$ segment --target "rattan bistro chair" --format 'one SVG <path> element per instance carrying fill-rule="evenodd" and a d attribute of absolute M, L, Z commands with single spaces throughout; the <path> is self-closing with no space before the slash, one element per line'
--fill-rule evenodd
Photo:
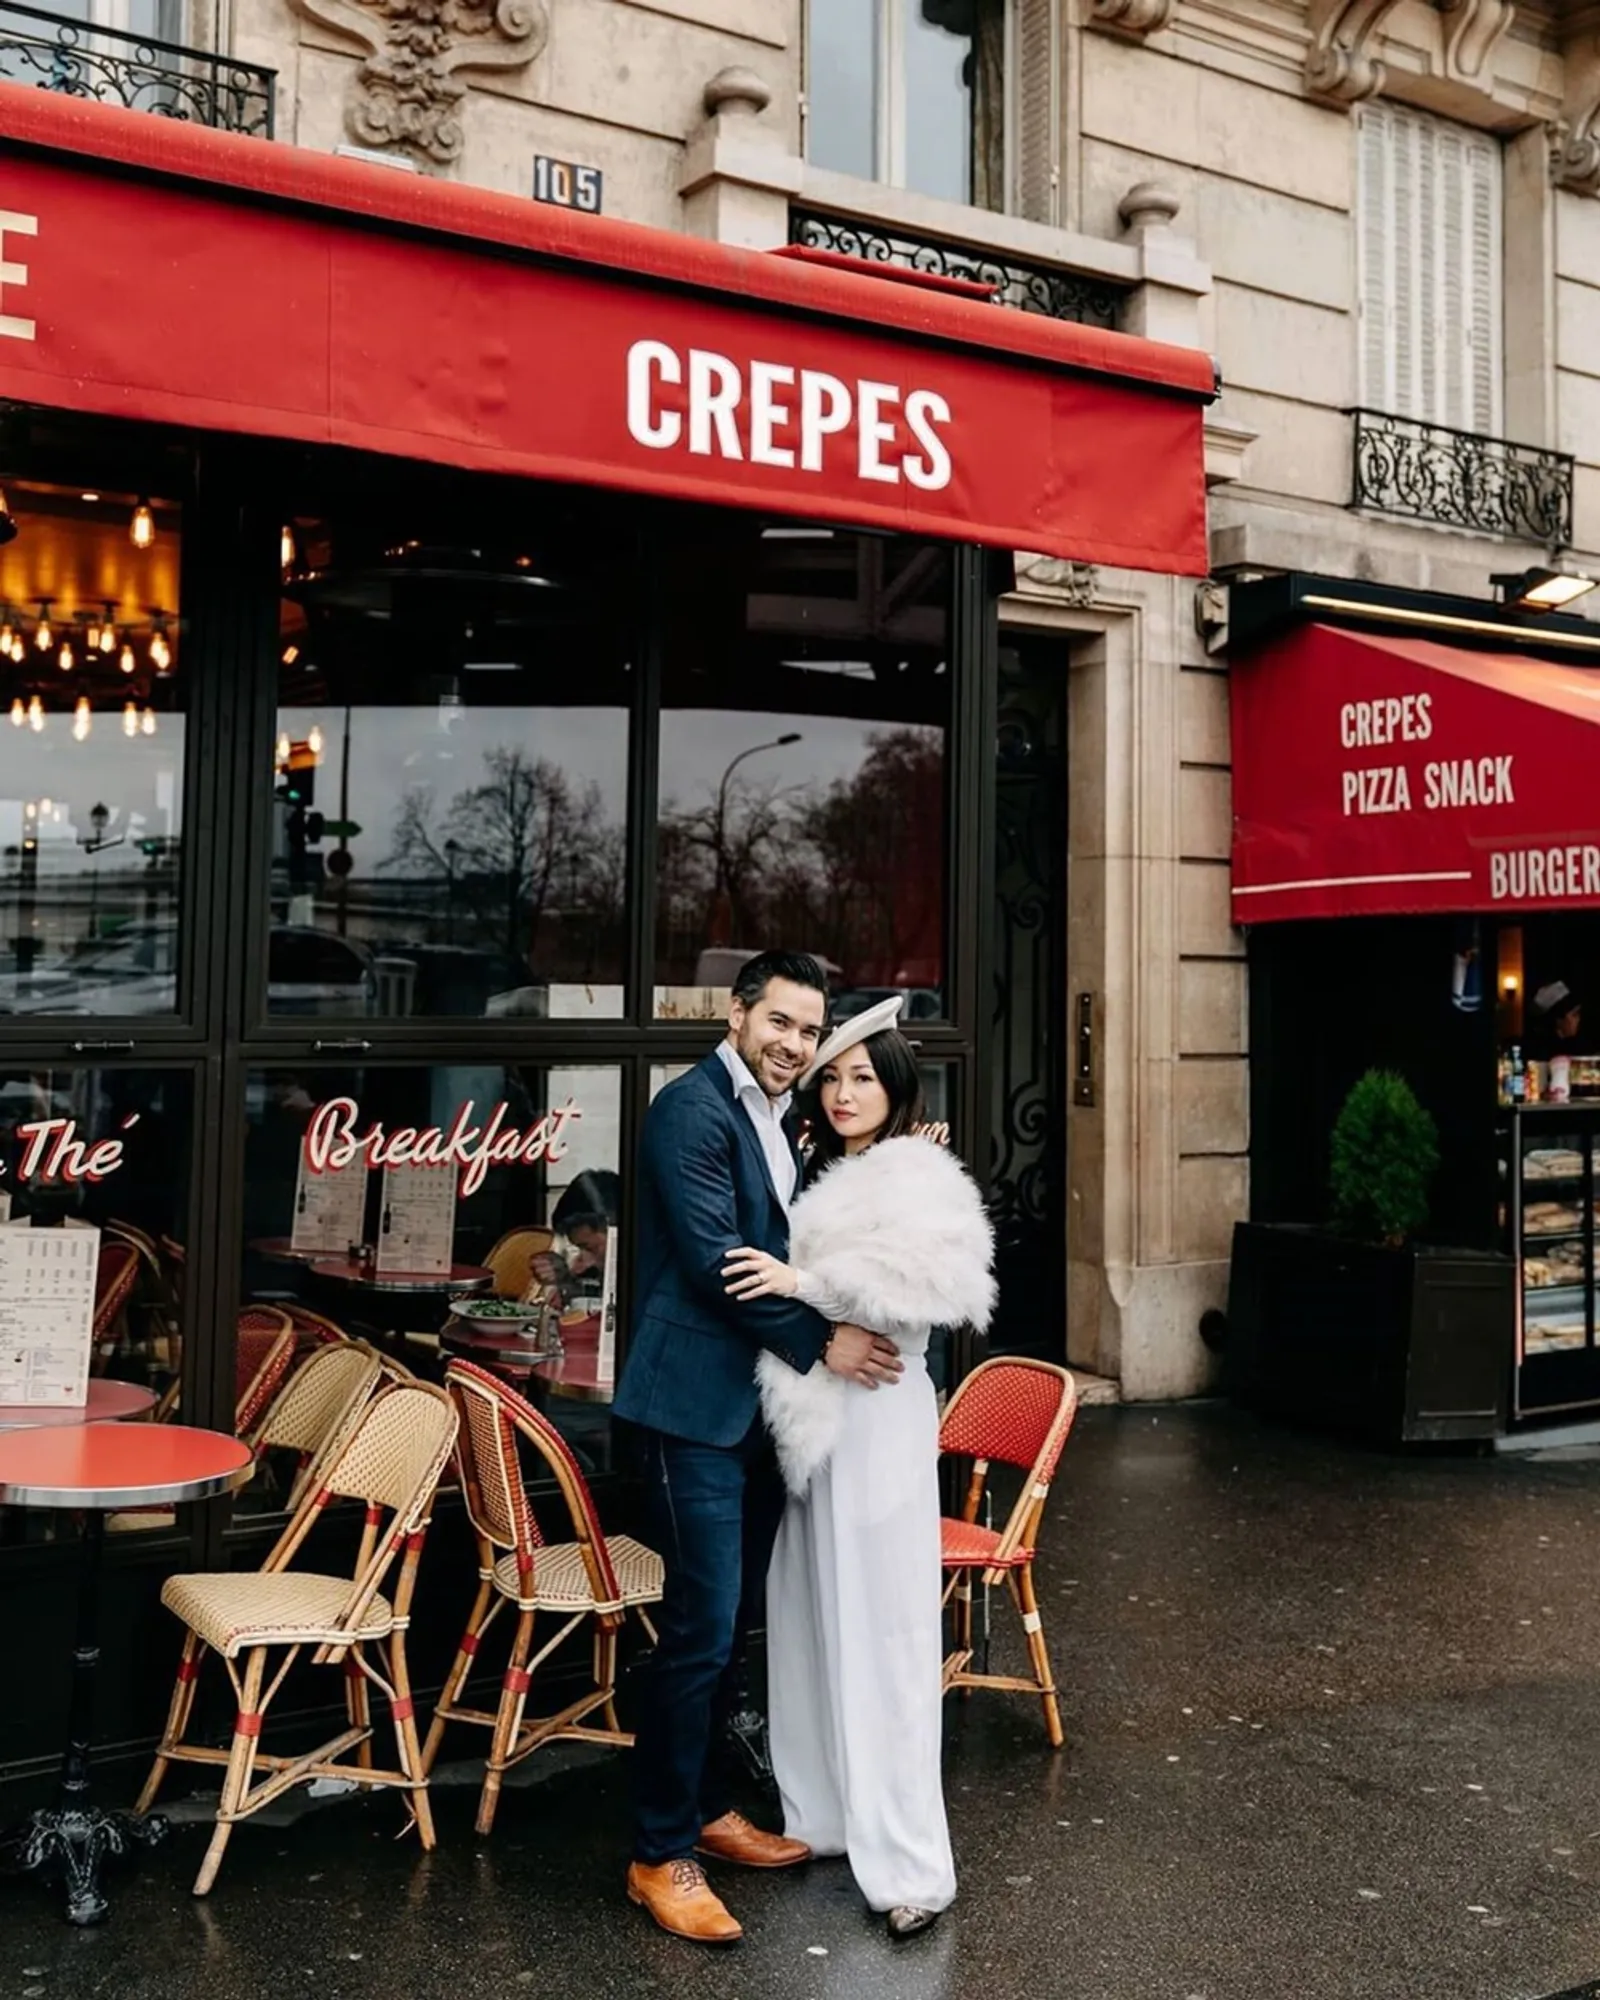
<path fill-rule="evenodd" d="M 493 1731 L 477 1819 L 479 1834 L 491 1832 L 505 1771 L 548 1741 L 566 1738 L 629 1747 L 634 1739 L 620 1728 L 614 1705 L 618 1635 L 629 1610 L 635 1611 L 653 1643 L 656 1633 L 643 1607 L 661 1599 L 665 1572 L 661 1557 L 628 1536 L 605 1536 L 581 1471 L 562 1436 L 517 1393 L 483 1367 L 453 1360 L 445 1379 L 459 1415 L 458 1457 L 466 1503 L 479 1542 L 480 1586 L 427 1738 L 423 1769 L 431 1770 L 449 1721 L 467 1722 Z M 593 1621 L 592 1687 L 554 1715 L 526 1719 L 524 1711 L 532 1674 L 574 1631 Z M 460 1697 L 484 1636 L 506 1604 L 516 1608 L 517 1624 L 494 1713 L 461 1706 Z M 518 1451 L 519 1436 L 530 1444 L 553 1474 L 567 1508 L 574 1540 L 546 1545 L 527 1498 Z M 559 1621 L 545 1645 L 530 1659 L 536 1614 Z M 588 1723 L 595 1710 L 603 1711 L 604 1727 Z"/>
<path fill-rule="evenodd" d="M 327 1460 L 336 1451 L 349 1427 L 385 1381 L 379 1354 L 364 1344 L 347 1341 L 317 1349 L 294 1371 L 269 1408 L 254 1440 L 258 1461 L 274 1450 L 298 1453 L 299 1462 L 288 1497 L 289 1509 L 295 1508 L 308 1488 L 314 1487 Z"/>
<path fill-rule="evenodd" d="M 235 1365 L 235 1434 L 250 1441 L 285 1380 L 295 1359 L 295 1331 L 288 1313 L 273 1307 L 253 1305 L 241 1309 L 237 1315 Z"/>
<path fill-rule="evenodd" d="M 940 1452 L 974 1461 L 960 1519 L 942 1519 L 942 1562 L 948 1580 L 943 1601 L 953 1607 L 954 1644 L 944 1663 L 943 1688 L 991 1688 L 1039 1695 L 1052 1747 L 1061 1748 L 1065 1736 L 1032 1574 L 1038 1531 L 1056 1468 L 1076 1413 L 1077 1389 L 1069 1372 L 1053 1363 L 998 1357 L 971 1371 L 952 1396 L 940 1426 Z M 1033 1670 L 1031 1678 L 973 1672 L 973 1583 L 976 1574 L 986 1589 L 1005 1581 L 1018 1607 Z M 1024 1470 L 1024 1483 L 1005 1527 L 997 1531 L 978 1522 L 991 1462 L 998 1460 Z"/>
<path fill-rule="evenodd" d="M 521 1300 L 527 1293 L 534 1280 L 533 1264 L 536 1258 L 551 1251 L 555 1239 L 553 1230 L 547 1227 L 527 1225 L 515 1228 L 503 1235 L 484 1257 L 484 1267 L 493 1272 L 495 1296 Z"/>
<path fill-rule="evenodd" d="M 137 1809 L 147 1812 L 172 1761 L 225 1767 L 214 1835 L 194 1886 L 196 1896 L 211 1889 L 233 1827 L 303 1781 L 329 1777 L 403 1791 L 425 1850 L 435 1844 L 405 1648 L 416 1575 L 436 1484 L 456 1439 L 456 1412 L 443 1389 L 419 1383 L 383 1390 L 349 1429 L 259 1572 L 180 1574 L 167 1579 L 161 1601 L 188 1627 L 165 1732 Z M 269 1755 L 259 1748 L 266 1710 L 302 1654 L 344 1673 L 348 1727 L 328 1742 L 298 1755 Z M 351 1576 L 313 1573 L 290 1566 L 332 1502 L 342 1496 L 364 1501 L 367 1518 Z M 238 1705 L 229 1749 L 215 1749 L 185 1742 L 202 1660 L 208 1649 L 222 1659 Z M 371 1764 L 369 1694 L 375 1684 L 388 1699 L 397 1745 L 398 1769 L 381 1769 Z M 380 1591 L 396 1562 L 400 1572 L 391 1599 Z M 340 1761 L 353 1749 L 359 1761 Z M 252 1786 L 257 1767 L 267 1774 Z"/>

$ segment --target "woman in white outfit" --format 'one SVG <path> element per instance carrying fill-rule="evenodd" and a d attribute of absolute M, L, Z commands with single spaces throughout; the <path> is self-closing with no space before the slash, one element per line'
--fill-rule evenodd
<path fill-rule="evenodd" d="M 941 1584 L 936 1395 L 924 1359 L 935 1327 L 987 1323 L 993 1306 L 992 1233 L 976 1187 L 958 1162 L 922 1131 L 923 1099 L 913 1050 L 895 1028 L 898 998 L 848 1022 L 828 1039 L 805 1081 L 817 1087 L 812 1171 L 822 1170 L 791 1211 L 790 1264 L 749 1249 L 736 1252 L 723 1273 L 736 1295 L 797 1294 L 837 1323 L 861 1324 L 894 1340 L 908 1364 L 903 1378 L 880 1394 L 816 1368 L 803 1377 L 767 1352 L 757 1362 L 764 1407 L 791 1495 L 768 1574 L 768 1642 L 771 1751 L 788 1833 L 822 1855 L 847 1854 L 860 1891 L 897 1937 L 923 1931 L 954 1898 L 956 1884 L 941 1785 Z"/>

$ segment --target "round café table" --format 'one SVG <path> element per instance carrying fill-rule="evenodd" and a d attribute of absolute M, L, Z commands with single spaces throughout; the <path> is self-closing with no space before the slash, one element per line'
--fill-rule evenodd
<path fill-rule="evenodd" d="M 491 1289 L 495 1281 L 493 1272 L 481 1267 L 454 1264 L 448 1272 L 378 1271 L 358 1262 L 335 1258 L 314 1262 L 309 1267 L 313 1275 L 321 1279 L 376 1293 L 436 1294 L 475 1293 Z"/>
<path fill-rule="evenodd" d="M 22 1429 L 66 1427 L 93 1423 L 125 1421 L 146 1414 L 160 1400 L 156 1391 L 145 1385 L 94 1377 L 90 1382 L 84 1406 L 9 1404 L 0 1402 L 0 1433 Z"/>
<path fill-rule="evenodd" d="M 327 1250 L 300 1250 L 293 1246 L 292 1238 L 282 1236 L 252 1240 L 247 1247 L 265 1260 L 294 1264 L 310 1264 L 327 1257 Z"/>
<path fill-rule="evenodd" d="M 536 1359 L 530 1372 L 553 1396 L 596 1404 L 610 1404 L 614 1394 L 614 1372 L 602 1379 L 599 1360 L 600 1316 L 594 1313 L 562 1327 L 563 1352 L 560 1356 Z"/>
<path fill-rule="evenodd" d="M 93 1422 L 19 1429 L 0 1436 L 0 1505 L 77 1511 L 83 1518 L 67 1730 L 56 1806 L 38 1811 L 5 1838 L 4 1847 L 18 1872 L 57 1876 L 66 1890 L 66 1921 L 86 1926 L 103 1921 L 109 1906 L 99 1881 L 103 1860 L 126 1852 L 131 1843 L 153 1846 L 167 1833 L 166 1821 L 97 1808 L 89 1797 L 95 1678 L 98 1665 L 99 1585 L 106 1513 L 209 1499 L 233 1490 L 248 1480 L 255 1460 L 248 1446 L 230 1435 L 186 1426 Z"/>

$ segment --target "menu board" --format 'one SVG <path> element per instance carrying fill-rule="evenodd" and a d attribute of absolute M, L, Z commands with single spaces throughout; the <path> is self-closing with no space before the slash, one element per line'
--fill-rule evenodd
<path fill-rule="evenodd" d="M 377 1273 L 396 1272 L 446 1276 L 452 1268 L 458 1179 L 452 1166 L 403 1165 L 385 1167 L 376 1266 Z"/>
<path fill-rule="evenodd" d="M 294 1252 L 344 1256 L 351 1246 L 364 1241 L 369 1166 L 363 1156 L 346 1166 L 318 1171 L 309 1167 L 302 1148 L 298 1169 L 291 1246 Z"/>
<path fill-rule="evenodd" d="M 0 1404 L 82 1408 L 87 1400 L 100 1245 L 100 1230 L 77 1222 L 57 1229 L 34 1229 L 28 1219 L 0 1223 Z"/>
<path fill-rule="evenodd" d="M 607 1228 L 600 1331 L 597 1359 L 597 1385 L 602 1387 L 614 1385 L 617 1305 L 618 1228 Z"/>

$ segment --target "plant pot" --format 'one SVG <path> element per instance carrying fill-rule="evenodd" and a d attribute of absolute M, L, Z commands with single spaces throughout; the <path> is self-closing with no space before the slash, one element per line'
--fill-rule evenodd
<path fill-rule="evenodd" d="M 1353 1242 L 1312 1227 L 1241 1222 L 1234 1230 L 1224 1379 L 1234 1400 L 1268 1415 L 1381 1444 L 1470 1441 L 1494 1438 L 1506 1430 L 1514 1355 L 1515 1266 L 1498 1254 L 1415 1245 L 1392 1248 Z"/>

